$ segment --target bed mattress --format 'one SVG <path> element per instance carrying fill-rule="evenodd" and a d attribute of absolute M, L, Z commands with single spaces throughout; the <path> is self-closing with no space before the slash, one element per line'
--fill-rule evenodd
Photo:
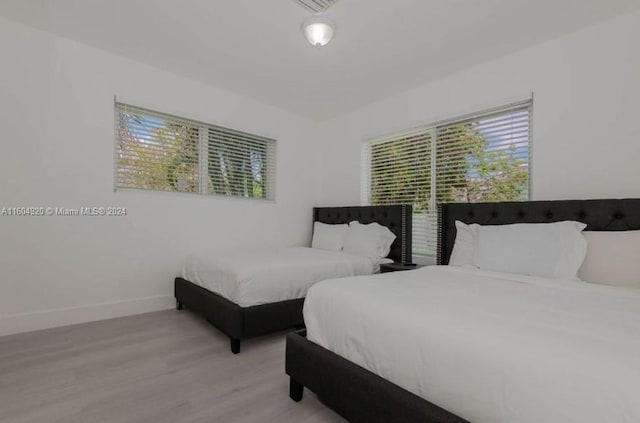
<path fill-rule="evenodd" d="M 304 316 L 308 339 L 437 405 L 469 421 L 493 423 L 498 422 L 580 422 L 640 422 L 640 290 L 569 281 L 559 281 L 433 265 L 419 270 L 320 282 L 309 290 L 304 307 Z"/>
<path fill-rule="evenodd" d="M 192 255 L 188 257 L 182 271 L 183 278 L 208 290 L 222 296 L 239 305 L 245 307 L 294 299 L 303 298 L 312 285 L 325 279 L 362 275 L 370 275 L 379 271 L 379 264 L 392 261 L 388 259 L 374 259 L 351 254 L 300 247 L 253 251 L 222 252 Z"/>

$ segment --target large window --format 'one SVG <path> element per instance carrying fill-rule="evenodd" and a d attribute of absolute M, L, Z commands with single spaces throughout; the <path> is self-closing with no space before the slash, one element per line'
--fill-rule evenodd
<path fill-rule="evenodd" d="M 215 194 L 238 197 L 266 199 L 275 199 L 275 185 L 276 141 L 242 132 L 177 117 L 116 102 L 115 108 L 116 142 L 116 188 L 127 188 L 191 193 L 204 195 Z"/>
<path fill-rule="evenodd" d="M 528 199 L 531 131 L 531 100 L 495 110 L 441 123 L 400 135 L 365 142 L 363 153 L 363 202 L 374 205 L 397 204 L 413 204 L 413 253 L 420 256 L 435 256 L 437 247 L 437 204 L 451 202 L 519 201 Z"/>

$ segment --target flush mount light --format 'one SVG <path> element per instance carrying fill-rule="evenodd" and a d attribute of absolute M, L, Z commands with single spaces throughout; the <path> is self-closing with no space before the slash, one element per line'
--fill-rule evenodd
<path fill-rule="evenodd" d="M 307 19 L 302 24 L 301 29 L 308 42 L 312 45 L 319 48 L 328 44 L 333 37 L 336 31 L 336 24 L 330 19 L 323 15 L 314 15 Z"/>

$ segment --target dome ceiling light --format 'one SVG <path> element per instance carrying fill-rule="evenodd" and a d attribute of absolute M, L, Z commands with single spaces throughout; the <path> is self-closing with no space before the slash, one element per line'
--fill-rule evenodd
<path fill-rule="evenodd" d="M 310 17 L 304 21 L 301 26 L 302 33 L 310 44 L 318 48 L 320 48 L 328 44 L 332 39 L 336 32 L 336 26 L 334 22 L 325 15 L 318 14 Z"/>

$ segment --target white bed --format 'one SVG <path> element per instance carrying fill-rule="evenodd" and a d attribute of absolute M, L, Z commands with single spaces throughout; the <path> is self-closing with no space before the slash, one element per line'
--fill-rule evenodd
<path fill-rule="evenodd" d="M 570 282 L 442 266 L 433 266 L 418 270 L 352 278 L 327 280 L 312 286 L 307 295 L 303 311 L 308 339 L 437 405 L 471 422 L 606 422 L 640 422 L 640 290 L 578 282 Z"/>
<path fill-rule="evenodd" d="M 301 247 L 254 251 L 220 252 L 188 256 L 182 271 L 182 277 L 243 307 L 272 303 L 305 297 L 308 289 L 314 284 L 325 279 L 363 275 L 370 275 L 378 272 L 380 264 L 393 261 L 385 258 L 370 258 L 352 254 Z"/>

